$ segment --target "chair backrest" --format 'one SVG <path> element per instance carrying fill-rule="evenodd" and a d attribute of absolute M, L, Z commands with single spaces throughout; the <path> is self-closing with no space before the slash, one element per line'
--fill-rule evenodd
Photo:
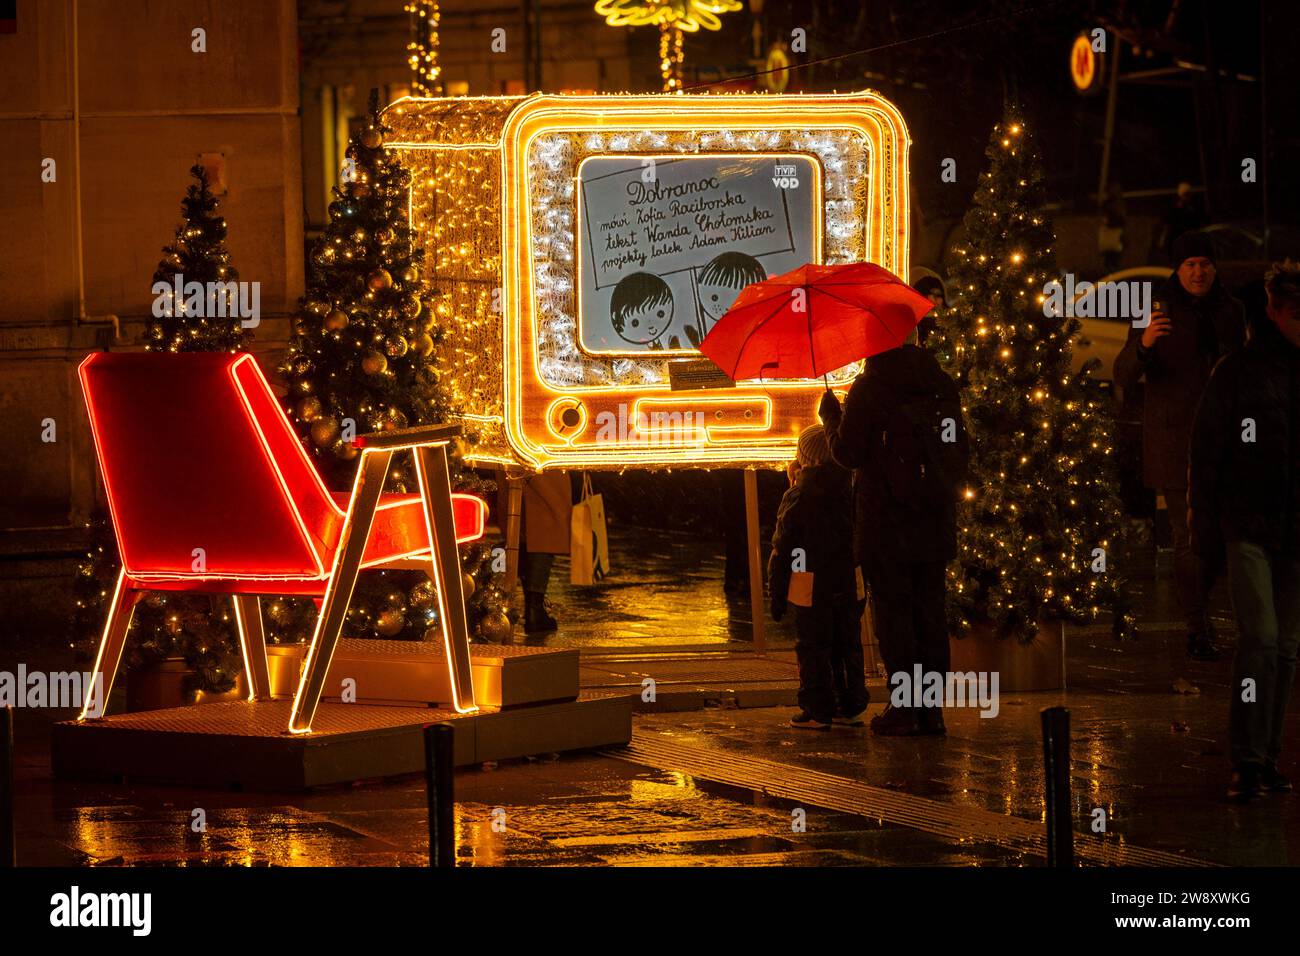
<path fill-rule="evenodd" d="M 124 567 L 133 578 L 315 578 L 329 575 L 330 547 L 342 518 L 256 362 L 246 353 L 94 353 L 81 364 L 80 373 L 97 452 Z"/>

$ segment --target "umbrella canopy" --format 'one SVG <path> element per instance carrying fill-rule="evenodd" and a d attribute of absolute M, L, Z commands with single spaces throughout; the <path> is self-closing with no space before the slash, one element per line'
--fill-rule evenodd
<path fill-rule="evenodd" d="M 698 348 L 734 380 L 816 378 L 856 361 L 900 346 L 934 304 L 889 271 L 870 262 L 830 266 L 808 264 L 744 288 L 732 306 L 709 331 Z"/>

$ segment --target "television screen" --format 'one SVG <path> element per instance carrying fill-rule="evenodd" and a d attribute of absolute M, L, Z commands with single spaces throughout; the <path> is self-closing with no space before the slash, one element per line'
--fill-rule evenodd
<path fill-rule="evenodd" d="M 579 249 L 579 342 L 589 353 L 638 354 L 650 351 L 691 353 L 746 285 L 820 259 L 820 167 L 807 155 L 710 154 L 699 156 L 597 156 L 586 159 L 578 169 Z"/>

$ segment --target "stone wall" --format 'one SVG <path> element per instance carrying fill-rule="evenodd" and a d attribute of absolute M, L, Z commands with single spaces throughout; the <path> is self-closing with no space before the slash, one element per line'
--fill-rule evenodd
<path fill-rule="evenodd" d="M 0 423 L 0 489 L 0 558 L 8 558 L 0 599 L 15 616 L 39 605 L 43 616 L 59 611 L 60 597 L 46 592 L 40 568 L 63 590 L 53 558 L 77 553 L 82 525 L 95 509 L 98 482 L 76 375 L 77 363 L 93 348 L 137 349 L 152 300 L 150 278 L 177 224 L 191 166 L 203 152 L 222 155 L 229 192 L 221 198 L 233 264 L 243 280 L 261 282 L 262 325 L 256 330 L 258 352 L 269 356 L 283 348 L 289 314 L 302 290 L 302 205 L 297 16 L 294 0 L 188 0 L 164 4 L 135 0 L 18 0 L 17 33 L 0 35 L 0 217 Z M 205 30 L 206 52 L 192 51 L 194 29 Z M 41 440 L 45 420 L 54 420 L 55 442 Z M 53 160 L 54 182 L 42 181 L 44 161 Z M 25 569 L 11 563 L 21 555 L 34 563 Z"/>

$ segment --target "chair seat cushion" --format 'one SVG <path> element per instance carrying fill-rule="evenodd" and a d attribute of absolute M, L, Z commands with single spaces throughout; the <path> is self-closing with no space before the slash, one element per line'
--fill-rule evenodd
<path fill-rule="evenodd" d="M 429 538 L 423 503 L 418 494 L 383 494 L 381 498 L 363 556 L 363 566 L 370 566 L 405 557 L 421 557 L 429 553 Z M 472 495 L 452 494 L 452 501 L 457 543 L 470 541 L 482 536 L 486 509 L 482 500 Z M 349 494 L 334 492 L 333 497 L 339 507 L 346 510 L 349 503 Z"/>

